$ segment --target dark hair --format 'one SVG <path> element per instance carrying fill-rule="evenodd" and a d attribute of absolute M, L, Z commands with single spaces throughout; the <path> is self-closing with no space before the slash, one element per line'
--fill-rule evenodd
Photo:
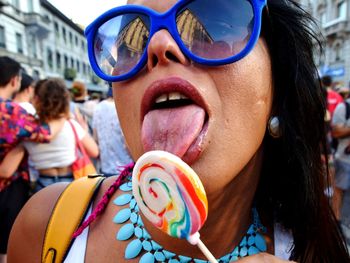
<path fill-rule="evenodd" d="M 46 122 L 63 117 L 68 117 L 69 113 L 69 106 L 70 96 L 65 84 L 63 80 L 56 78 L 51 78 L 49 79 L 41 80 L 36 84 L 34 89 L 35 101 L 35 107 L 40 120 L 41 122 Z"/>
<path fill-rule="evenodd" d="M 311 29 L 314 23 L 310 15 L 292 0 L 268 0 L 268 12 L 265 16 L 263 23 L 263 36 L 266 40 L 271 57 L 274 82 L 274 98 L 272 114 L 279 117 L 283 136 L 279 139 L 274 139 L 266 135 L 264 141 L 264 157 L 261 178 L 256 197 L 258 208 L 263 212 L 268 211 L 271 220 L 278 222 L 293 234 L 294 244 L 292 251 L 292 259 L 298 262 L 350 262 L 345 243 L 329 202 L 324 192 L 328 184 L 328 169 L 324 168 L 321 159 L 321 150 L 326 148 L 325 125 L 324 119 L 326 108 L 323 91 L 317 83 L 318 75 L 313 59 L 313 48 L 315 43 L 320 45 L 317 34 Z"/>
<path fill-rule="evenodd" d="M 4 57 L 0 57 L 0 87 L 4 87 L 5 86 L 10 82 L 12 78 L 19 75 L 21 70 L 21 68 L 20 64 L 16 61 L 6 56 L 2 56 Z"/>
<path fill-rule="evenodd" d="M 25 73 L 22 73 L 22 77 L 21 84 L 19 91 L 19 93 L 23 92 L 24 91 L 30 87 L 34 83 L 34 79 L 32 77 Z"/>
<path fill-rule="evenodd" d="M 322 85 L 326 87 L 330 87 L 331 86 L 333 81 L 331 76 L 327 75 L 326 75 L 322 77 L 321 80 Z"/>

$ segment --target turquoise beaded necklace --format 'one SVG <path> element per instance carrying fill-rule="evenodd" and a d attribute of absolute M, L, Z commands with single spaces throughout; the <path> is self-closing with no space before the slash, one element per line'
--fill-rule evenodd
<path fill-rule="evenodd" d="M 125 251 L 125 259 L 133 259 L 142 254 L 139 263 L 169 262 L 170 263 L 187 263 L 191 262 L 200 263 L 209 263 L 208 261 L 200 259 L 195 259 L 181 255 L 176 254 L 166 250 L 160 245 L 152 239 L 150 235 L 145 228 L 140 215 L 138 206 L 132 194 L 132 184 L 129 177 L 126 183 L 122 184 L 119 189 L 126 193 L 115 199 L 113 203 L 118 206 L 124 206 L 129 204 L 129 207 L 119 211 L 113 219 L 113 222 L 117 224 L 123 224 L 116 236 L 116 239 L 120 241 L 129 241 Z M 233 249 L 233 251 L 217 260 L 220 263 L 226 263 L 236 261 L 241 258 L 267 251 L 266 242 L 264 238 L 260 233 L 265 233 L 266 229 L 261 223 L 256 209 L 254 207 L 253 212 L 253 221 L 246 234 L 242 239 L 239 245 Z"/>

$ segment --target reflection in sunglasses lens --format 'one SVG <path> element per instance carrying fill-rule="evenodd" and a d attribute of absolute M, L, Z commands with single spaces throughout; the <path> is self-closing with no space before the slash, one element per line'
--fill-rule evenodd
<path fill-rule="evenodd" d="M 224 59 L 239 54 L 247 45 L 251 36 L 254 24 L 254 13 L 253 8 L 249 0 L 230 1 L 226 0 L 219 0 L 215 1 L 209 0 L 199 0 L 191 2 L 179 11 L 177 15 L 177 29 L 185 46 L 196 56 L 207 59 Z"/>
<path fill-rule="evenodd" d="M 110 76 L 119 76 L 128 73 L 136 66 L 143 54 L 149 37 L 149 19 L 147 16 L 139 14 L 124 14 L 109 20 L 100 27 L 95 37 L 94 46 L 94 52 L 96 61 L 100 69 L 106 74 Z"/>

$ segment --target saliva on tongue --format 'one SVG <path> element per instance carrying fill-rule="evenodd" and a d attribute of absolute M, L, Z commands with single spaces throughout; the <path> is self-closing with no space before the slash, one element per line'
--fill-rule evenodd
<path fill-rule="evenodd" d="M 160 150 L 166 151 L 176 155 L 181 158 L 183 157 L 191 145 L 198 137 L 203 127 L 205 120 L 205 113 L 204 109 L 194 104 L 173 108 L 158 109 L 152 110 L 146 114 L 143 121 L 141 134 L 143 146 L 145 151 Z"/>

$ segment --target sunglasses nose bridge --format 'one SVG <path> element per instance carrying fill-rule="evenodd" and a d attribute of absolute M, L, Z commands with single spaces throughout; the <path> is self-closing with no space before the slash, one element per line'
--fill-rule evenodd
<path fill-rule="evenodd" d="M 174 15 L 165 13 L 158 16 L 156 16 L 152 18 L 152 22 L 151 35 L 152 35 L 159 31 L 163 29 L 167 30 L 170 34 L 173 34 L 172 26 L 175 20 L 175 19 Z"/>
<path fill-rule="evenodd" d="M 152 19 L 151 33 L 147 49 L 147 65 L 149 70 L 151 70 L 158 65 L 164 65 L 172 61 L 178 62 L 186 65 L 190 62 L 188 60 L 182 52 L 177 43 L 174 36 L 175 33 L 173 29 L 175 27 L 170 23 L 174 23 L 174 17 L 167 15 L 161 15 Z"/>

